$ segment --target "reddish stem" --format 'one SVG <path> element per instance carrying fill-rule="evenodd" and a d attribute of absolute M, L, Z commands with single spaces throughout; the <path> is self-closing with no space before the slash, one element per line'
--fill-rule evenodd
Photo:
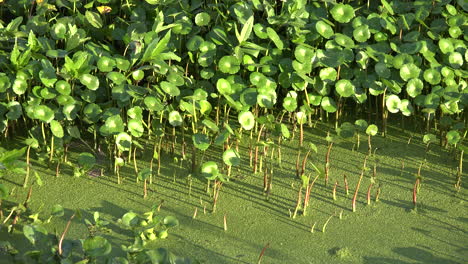
<path fill-rule="evenodd" d="M 371 191 L 373 184 L 374 183 L 371 183 L 368 188 L 367 193 L 367 204 L 370 205 L 371 197 Z"/>

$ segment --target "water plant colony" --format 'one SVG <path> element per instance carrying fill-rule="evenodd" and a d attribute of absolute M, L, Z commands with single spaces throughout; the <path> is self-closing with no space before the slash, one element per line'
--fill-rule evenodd
<path fill-rule="evenodd" d="M 134 233 L 134 242 L 122 246 L 125 256 L 110 256 L 112 245 L 105 237 L 110 222 L 101 218 L 98 211 L 87 219 L 79 209 L 67 215 L 65 228 L 54 233 L 45 226 L 56 218 L 64 218 L 64 209 L 61 205 L 50 206 L 50 216 L 32 212 L 28 207 L 36 186 L 43 185 L 44 177 L 37 162 L 44 165 L 58 177 L 109 177 L 114 185 L 139 184 L 144 200 L 160 174 L 165 162 L 172 162 L 178 168 L 173 177 L 185 177 L 189 189 L 194 184 L 202 184 L 211 198 L 211 211 L 215 212 L 219 195 L 224 185 L 229 185 L 232 174 L 246 168 L 244 174 L 261 175 L 266 198 L 273 193 L 275 170 L 286 166 L 293 168 L 288 177 L 297 178 L 297 204 L 289 213 L 291 218 L 307 214 L 313 186 L 319 182 L 331 187 L 334 200 L 339 184 L 352 196 L 350 208 L 354 213 L 359 192 L 367 192 L 367 202 L 378 199 L 381 190 L 376 175 L 375 153 L 379 146 L 372 143 L 375 136 L 388 137 L 387 123 L 397 123 L 402 129 L 422 133 L 427 154 L 431 145 L 439 145 L 458 162 L 451 180 L 456 192 L 462 187 L 464 143 L 467 131 L 465 108 L 468 104 L 467 73 L 467 2 L 463 0 L 411 1 L 398 0 L 364 1 L 282 1 L 260 0 L 237 1 L 165 0 L 2 0 L 0 4 L 0 128 L 3 146 L 0 156 L 0 220 L 5 233 L 23 233 L 30 243 L 27 252 L 20 252 L 4 237 L 0 248 L 16 261 L 36 261 L 40 263 L 84 263 L 108 260 L 112 263 L 190 263 L 188 259 L 177 257 L 166 250 L 145 247 L 149 242 L 167 237 L 169 229 L 179 224 L 177 218 L 158 214 L 161 203 L 141 214 L 130 211 L 114 223 Z M 362 172 L 356 185 L 348 185 L 347 175 L 340 181 L 330 181 L 329 173 L 334 163 L 330 157 L 335 143 L 348 141 L 353 150 L 366 154 L 359 166 Z M 305 135 L 305 130 L 319 127 L 325 135 L 326 151 L 323 159 L 313 158 L 318 148 Z M 67 239 L 67 233 L 77 219 L 83 219 L 89 231 L 83 240 Z M 12 191 L 11 177 L 21 180 L 23 189 L 17 185 L 14 190 L 25 194 L 25 201 L 8 201 Z M 419 171 L 414 180 L 413 201 L 415 208 L 422 179 Z M 361 186 L 363 177 L 369 173 L 373 180 L 369 186 Z M 294 146 L 284 158 L 285 146 Z M 267 250 L 268 244 L 261 252 L 258 263 Z M 425 155 L 420 162 L 419 170 L 426 162 Z M 122 173 L 124 168 L 131 168 L 133 173 Z M 224 214 L 224 230 L 228 224 Z"/>

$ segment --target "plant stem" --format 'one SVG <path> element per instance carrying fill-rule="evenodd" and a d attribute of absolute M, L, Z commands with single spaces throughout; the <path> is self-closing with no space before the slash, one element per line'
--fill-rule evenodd
<path fill-rule="evenodd" d="M 307 213 L 307 209 L 309 205 L 310 197 L 311 192 L 314 185 L 316 181 L 320 175 L 321 174 L 317 174 L 312 183 L 308 184 L 306 191 L 306 194 L 304 200 L 304 206 L 303 215 L 306 215 Z"/>
<path fill-rule="evenodd" d="M 421 179 L 417 178 L 414 185 L 413 190 L 413 204 L 416 209 L 417 198 L 417 194 L 420 180 Z"/>
<path fill-rule="evenodd" d="M 134 169 L 137 181 L 138 183 L 138 170 L 136 158 L 136 151 L 137 147 L 135 145 L 135 148 L 133 150 L 133 157 Z"/>
<path fill-rule="evenodd" d="M 31 145 L 29 145 L 27 149 L 26 160 L 26 175 L 23 183 L 23 187 L 24 189 L 27 185 L 30 173 L 30 153 Z"/>
<path fill-rule="evenodd" d="M 336 194 L 336 190 L 338 185 L 338 181 L 335 181 L 335 182 L 332 193 L 333 199 L 335 202 L 337 199 Z"/>
<path fill-rule="evenodd" d="M 70 228 L 71 222 L 75 216 L 76 213 L 74 213 L 69 219 L 63 232 L 60 238 L 58 246 L 59 254 L 61 256 L 63 252 L 62 248 L 62 244 L 66 234 Z"/>
<path fill-rule="evenodd" d="M 315 223 L 311 226 L 311 228 L 310 232 L 313 233 L 314 233 L 314 230 L 317 222 L 313 222 Z"/>
<path fill-rule="evenodd" d="M 370 184 L 367 191 L 367 205 L 370 205 L 371 201 L 371 191 L 373 184 L 374 183 L 370 183 Z"/>
<path fill-rule="evenodd" d="M 144 191 L 143 198 L 146 199 L 147 197 L 147 179 L 144 179 Z"/>
<path fill-rule="evenodd" d="M 303 189 L 302 184 L 299 189 L 298 196 L 298 197 L 295 208 L 294 212 L 292 216 L 293 220 L 295 218 L 299 209 L 301 205 L 302 195 L 302 187 Z"/>
<path fill-rule="evenodd" d="M 356 210 L 356 201 L 360 186 L 362 179 L 363 178 L 366 166 L 366 164 L 368 156 L 366 156 L 364 160 L 363 168 L 359 179 L 356 187 L 354 195 L 352 201 L 352 211 L 355 212 Z"/>
<path fill-rule="evenodd" d="M 52 134 L 50 146 L 50 151 L 49 162 L 51 162 L 53 158 L 54 150 L 54 138 L 55 138 Z"/>
<path fill-rule="evenodd" d="M 371 155 L 372 151 L 371 140 L 371 135 L 368 135 L 368 155 Z"/>
<path fill-rule="evenodd" d="M 325 233 L 326 229 L 327 226 L 329 222 L 334 215 L 332 214 L 327 220 L 324 224 L 322 228 L 322 233 Z"/>
<path fill-rule="evenodd" d="M 347 177 L 344 173 L 343 178 L 344 176 L 344 184 L 346 195 L 349 195 L 349 186 L 348 184 Z"/>
<path fill-rule="evenodd" d="M 260 254 L 258 259 L 257 264 L 261 264 L 262 259 L 264 254 L 265 254 L 266 249 L 269 247 L 269 243 L 267 243 L 263 248 Z"/>
<path fill-rule="evenodd" d="M 327 186 L 329 178 L 330 159 L 330 155 L 333 144 L 333 142 L 330 142 L 328 148 L 326 155 L 325 172 L 325 186 Z"/>
<path fill-rule="evenodd" d="M 379 197 L 381 192 L 381 187 L 380 184 L 377 190 L 375 198 L 375 202 L 378 202 L 379 201 Z"/>
<path fill-rule="evenodd" d="M 227 231 L 227 217 L 225 213 L 224 216 L 224 231 Z"/>
<path fill-rule="evenodd" d="M 461 186 L 461 181 L 463 170 L 463 162 L 464 150 L 462 150 L 460 154 L 459 165 L 457 171 L 457 181 L 455 185 L 455 188 L 458 190 L 460 190 Z"/>

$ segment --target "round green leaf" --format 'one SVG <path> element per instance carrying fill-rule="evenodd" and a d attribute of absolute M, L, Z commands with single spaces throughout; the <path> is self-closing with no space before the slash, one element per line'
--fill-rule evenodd
<path fill-rule="evenodd" d="M 201 172 L 204 177 L 209 180 L 214 180 L 218 176 L 219 172 L 218 166 L 216 162 L 212 161 L 208 161 L 208 162 L 203 163 L 201 167 Z"/>
<path fill-rule="evenodd" d="M 104 72 L 111 72 L 115 66 L 116 64 L 114 59 L 110 57 L 106 56 L 101 56 L 98 61 L 97 64 L 99 71 Z"/>
<path fill-rule="evenodd" d="M 409 96 L 413 97 L 414 98 L 419 95 L 420 95 L 424 86 L 422 81 L 419 79 L 414 78 L 409 80 L 406 86 L 406 90 Z"/>
<path fill-rule="evenodd" d="M 267 77 L 261 73 L 257 72 L 253 72 L 249 75 L 249 79 L 252 84 L 258 87 L 262 87 L 266 85 L 267 79 Z"/>
<path fill-rule="evenodd" d="M 322 108 L 327 112 L 329 113 L 333 113 L 337 111 L 337 106 L 335 102 L 332 98 L 325 96 L 322 99 L 321 104 Z"/>
<path fill-rule="evenodd" d="M 155 112 L 158 112 L 163 110 L 163 106 L 160 100 L 157 98 L 153 96 L 146 96 L 144 100 L 144 103 L 148 110 Z"/>
<path fill-rule="evenodd" d="M 67 29 L 67 25 L 66 24 L 62 22 L 55 23 L 52 27 L 50 32 L 52 37 L 53 38 L 59 40 L 57 39 L 62 39 L 66 38 Z"/>
<path fill-rule="evenodd" d="M 201 43 L 205 42 L 204 41 L 204 40 L 201 36 L 197 35 L 196 35 L 192 37 L 186 42 L 186 46 L 188 50 L 194 52 L 192 51 L 197 51 L 200 47 Z"/>
<path fill-rule="evenodd" d="M 93 123 L 97 122 L 99 119 L 102 112 L 102 109 L 96 104 L 93 103 L 86 105 L 84 109 L 83 108 L 83 113 L 87 119 Z"/>
<path fill-rule="evenodd" d="M 17 78 L 13 83 L 12 88 L 15 94 L 20 95 L 24 94 L 26 91 L 28 87 L 27 81 L 23 79 L 19 78 Z"/>
<path fill-rule="evenodd" d="M 295 111 L 297 107 L 297 102 L 295 98 L 288 96 L 284 98 L 283 103 L 283 107 L 286 111 L 291 112 Z"/>
<path fill-rule="evenodd" d="M 386 100 L 386 105 L 389 112 L 393 113 L 397 113 L 399 110 L 401 106 L 401 102 L 400 98 L 396 95 L 389 95 Z"/>
<path fill-rule="evenodd" d="M 336 33 L 334 39 L 337 44 L 345 48 L 354 48 L 355 45 L 353 40 L 349 37 L 345 35 L 340 33 Z"/>
<path fill-rule="evenodd" d="M 303 45 L 299 45 L 297 46 L 296 46 L 294 54 L 295 54 L 295 58 L 300 62 L 302 63 L 309 62 L 314 54 L 313 50 Z"/>
<path fill-rule="evenodd" d="M 121 151 L 129 151 L 131 148 L 132 141 L 132 137 L 128 134 L 125 132 L 120 132 L 116 137 L 116 142 L 115 140 L 118 149 Z"/>
<path fill-rule="evenodd" d="M 192 137 L 193 143 L 196 148 L 201 150 L 203 151 L 207 150 L 211 143 L 209 138 L 207 135 L 199 133 L 192 135 Z"/>
<path fill-rule="evenodd" d="M 99 87 L 99 80 L 97 77 L 90 74 L 83 74 L 80 79 L 80 82 L 88 88 L 88 89 L 93 90 L 97 90 Z"/>
<path fill-rule="evenodd" d="M 50 123 L 50 128 L 54 136 L 58 138 L 62 138 L 64 135 L 64 131 L 62 126 L 59 121 L 53 120 Z"/>
<path fill-rule="evenodd" d="M 233 149 L 227 149 L 223 154 L 223 160 L 226 165 L 232 166 L 236 166 L 240 164 L 240 157 L 238 153 Z"/>
<path fill-rule="evenodd" d="M 301 111 L 297 112 L 296 113 L 296 119 L 298 124 L 305 124 L 307 121 L 307 116 L 305 112 Z"/>
<path fill-rule="evenodd" d="M 355 87 L 351 82 L 351 81 L 344 79 L 342 79 L 335 83 L 336 92 L 341 96 L 344 97 L 349 97 L 355 94 Z"/>
<path fill-rule="evenodd" d="M 46 123 L 49 123 L 54 119 L 55 115 L 54 111 L 47 106 L 43 105 L 36 105 L 38 106 L 34 106 L 34 118 Z"/>
<path fill-rule="evenodd" d="M 453 26 L 449 28 L 449 35 L 453 38 L 457 39 L 459 37 L 463 34 L 463 32 L 461 28 L 457 26 Z"/>
<path fill-rule="evenodd" d="M 458 131 L 454 130 L 450 130 L 452 131 L 447 132 L 446 137 L 448 143 L 452 145 L 456 144 L 460 141 L 461 137 Z"/>
<path fill-rule="evenodd" d="M 368 126 L 366 130 L 366 134 L 371 136 L 375 136 L 378 132 L 378 127 L 376 125 L 372 124 Z"/>
<path fill-rule="evenodd" d="M 178 96 L 180 95 L 180 91 L 178 87 L 171 83 L 166 81 L 162 81 L 160 84 L 161 87 L 164 92 L 171 96 Z"/>
<path fill-rule="evenodd" d="M 23 114 L 22 107 L 20 103 L 16 101 L 10 101 L 12 102 L 8 103 L 8 113 L 4 116 L 6 116 L 8 120 L 17 120 Z"/>
<path fill-rule="evenodd" d="M 261 107 L 270 109 L 273 108 L 273 107 L 276 102 L 276 100 L 277 96 L 275 90 L 270 89 L 265 87 L 266 88 L 262 91 L 259 91 L 259 93 L 257 96 L 257 102 Z"/>
<path fill-rule="evenodd" d="M 106 77 L 112 81 L 114 83 L 118 85 L 125 83 L 127 80 L 125 76 L 122 73 L 118 72 L 110 72 L 108 73 L 107 73 Z"/>
<path fill-rule="evenodd" d="M 341 4 L 336 4 L 330 11 L 331 14 L 334 20 L 341 23 L 347 23 L 351 21 L 355 16 L 355 12 L 352 6 L 346 4 L 342 4 L 340 3 Z"/>
<path fill-rule="evenodd" d="M 413 112 L 414 110 L 409 100 L 408 99 L 405 99 L 401 100 L 400 110 L 403 115 L 406 116 L 410 116 Z"/>
<path fill-rule="evenodd" d="M 353 36 L 355 40 L 362 43 L 363 42 L 365 42 L 370 38 L 371 34 L 368 25 L 361 25 L 363 26 L 356 27 L 353 32 Z"/>
<path fill-rule="evenodd" d="M 375 68 L 376 73 L 381 77 L 386 79 L 390 77 L 391 73 L 390 69 L 388 69 L 386 64 L 382 62 L 377 62 L 379 63 L 376 63 L 374 68 Z"/>
<path fill-rule="evenodd" d="M 357 120 L 356 120 L 354 124 L 357 129 L 363 132 L 367 129 L 368 125 L 367 121 L 363 119 L 359 119 Z"/>
<path fill-rule="evenodd" d="M 132 228 L 138 226 L 140 222 L 140 220 L 137 214 L 133 212 L 128 212 L 122 216 L 121 221 L 121 222 L 124 226 Z"/>
<path fill-rule="evenodd" d="M 418 78 L 421 70 L 420 69 L 419 67 L 412 63 L 406 63 L 408 64 L 404 64 L 400 69 L 400 76 L 404 81 L 408 81 L 410 79 L 414 78 Z"/>
<path fill-rule="evenodd" d="M 349 138 L 353 137 L 355 132 L 355 128 L 353 124 L 348 122 L 345 122 L 338 128 L 337 133 L 338 135 L 343 138 Z"/>
<path fill-rule="evenodd" d="M 86 255 L 90 256 L 91 257 L 99 257 L 108 255 L 111 252 L 112 248 L 111 244 L 104 238 L 100 236 L 96 236 L 92 237 L 88 237 L 83 243 L 83 249 Z"/>
<path fill-rule="evenodd" d="M 457 52 L 453 52 L 449 54 L 448 60 L 449 62 L 452 67 L 456 69 L 460 68 L 463 64 L 463 57 L 461 53 Z"/>
<path fill-rule="evenodd" d="M 87 169 L 92 168 L 96 163 L 96 159 L 94 155 L 88 152 L 84 152 L 80 153 L 77 159 L 77 162 L 79 166 L 84 168 Z"/>
<path fill-rule="evenodd" d="M 151 169 L 149 168 L 145 168 L 141 170 L 138 173 L 138 179 L 142 180 L 143 181 L 147 179 L 151 176 Z"/>
<path fill-rule="evenodd" d="M 255 118 L 253 114 L 249 111 L 243 111 L 245 112 L 240 112 L 238 116 L 238 121 L 241 125 L 244 130 L 251 130 L 255 125 Z"/>
<path fill-rule="evenodd" d="M 177 72 L 171 72 L 167 77 L 167 81 L 177 86 L 181 86 L 185 84 L 184 78 L 183 77 L 181 73 Z"/>
<path fill-rule="evenodd" d="M 173 111 L 169 113 L 168 117 L 169 123 L 173 126 L 178 126 L 182 125 L 183 121 L 182 117 L 178 111 Z"/>
<path fill-rule="evenodd" d="M 426 69 L 424 72 L 423 77 L 424 75 L 424 80 L 429 83 L 433 85 L 439 84 L 441 80 L 441 74 L 436 69 L 432 68 L 433 69 Z"/>
<path fill-rule="evenodd" d="M 449 53 L 454 52 L 454 46 L 451 40 L 452 39 L 447 39 L 443 38 L 439 40 L 438 44 L 440 49 L 443 54 L 445 54 Z"/>
<path fill-rule="evenodd" d="M 200 113 L 203 115 L 209 115 L 212 110 L 212 106 L 210 102 L 206 100 L 202 100 L 198 102 L 198 103 L 200 107 Z"/>
<path fill-rule="evenodd" d="M 332 82 L 336 80 L 337 76 L 337 71 L 333 68 L 330 67 L 326 68 L 322 68 L 319 73 L 320 79 L 325 82 Z"/>
<path fill-rule="evenodd" d="M 128 122 L 128 129 L 133 137 L 140 137 L 143 135 L 144 131 L 143 123 L 141 119 L 130 119 Z"/>
<path fill-rule="evenodd" d="M 425 134 L 423 137 L 423 143 L 426 144 L 438 142 L 437 141 L 436 135 L 428 133 L 430 134 Z"/>
<path fill-rule="evenodd" d="M 219 78 L 217 82 L 217 89 L 219 92 L 220 93 L 224 95 L 230 95 L 234 93 L 234 92 L 231 86 L 230 82 L 223 78 Z"/>
<path fill-rule="evenodd" d="M 200 12 L 202 13 L 198 13 L 195 17 L 195 24 L 198 26 L 205 26 L 209 24 L 211 19 L 209 14 L 205 12 Z"/>
<path fill-rule="evenodd" d="M 331 26 L 325 22 L 323 21 L 318 21 L 315 27 L 318 33 L 322 36 L 327 39 L 329 39 L 333 36 L 334 32 Z"/>
<path fill-rule="evenodd" d="M 107 118 L 103 126 L 101 126 L 100 131 L 105 135 L 111 135 L 119 133 L 124 131 L 124 124 L 122 118 L 119 116 L 121 115 L 112 115 Z"/>
<path fill-rule="evenodd" d="M 240 63 L 236 57 L 232 56 L 223 56 L 219 61 L 218 66 L 222 73 L 234 74 L 238 72 L 240 69 Z"/>

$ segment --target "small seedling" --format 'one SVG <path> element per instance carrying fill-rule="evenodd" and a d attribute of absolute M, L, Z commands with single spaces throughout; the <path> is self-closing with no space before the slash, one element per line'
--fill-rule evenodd
<path fill-rule="evenodd" d="M 333 197 L 333 200 L 336 201 L 337 199 L 336 194 L 336 190 L 338 185 L 338 181 L 335 181 L 335 182 L 332 193 Z"/>
<path fill-rule="evenodd" d="M 197 217 L 198 207 L 195 207 L 194 213 L 193 214 L 192 219 L 195 219 Z"/>
<path fill-rule="evenodd" d="M 326 229 L 327 226 L 329 222 L 332 218 L 334 215 L 333 213 L 326 221 L 323 226 L 322 229 L 322 233 L 325 233 Z"/>
<path fill-rule="evenodd" d="M 269 243 L 267 243 L 263 248 L 260 254 L 258 259 L 257 264 L 261 264 L 262 259 L 264 254 L 265 254 L 266 249 L 269 247 Z"/>
<path fill-rule="evenodd" d="M 358 194 L 361 182 L 364 175 L 364 173 L 366 169 L 366 164 L 368 156 L 366 156 L 364 160 L 364 162 L 361 174 L 356 187 L 354 195 L 352 201 L 352 211 L 355 212 L 356 210 L 356 201 Z"/>
<path fill-rule="evenodd" d="M 381 187 L 380 184 L 376 192 L 375 198 L 375 202 L 378 202 L 380 197 L 381 191 Z"/>
<path fill-rule="evenodd" d="M 310 232 L 313 233 L 314 233 L 316 224 L 318 223 L 316 222 L 315 222 L 311 225 L 311 229 Z"/>
<path fill-rule="evenodd" d="M 224 231 L 227 231 L 227 217 L 225 213 L 224 216 Z"/>
<path fill-rule="evenodd" d="M 367 205 L 370 205 L 371 201 L 371 191 L 373 184 L 374 183 L 370 183 L 370 184 L 367 191 Z"/>
<path fill-rule="evenodd" d="M 329 177 L 329 170 L 331 165 L 330 164 L 330 156 L 333 144 L 333 139 L 332 137 L 328 135 L 327 137 L 328 147 L 326 155 L 325 166 L 325 171 L 324 169 L 325 175 L 325 186 L 327 186 Z"/>
<path fill-rule="evenodd" d="M 294 214 L 293 212 L 292 217 L 293 219 L 296 218 L 297 213 L 300 208 L 302 204 L 302 192 L 303 186 L 301 185 L 298 192 L 298 196 L 296 204 L 294 211 Z"/>
<path fill-rule="evenodd" d="M 417 178 L 414 185 L 413 190 L 413 204 L 416 209 L 417 200 L 417 196 L 419 185 L 420 180 L 421 179 Z"/>
<path fill-rule="evenodd" d="M 344 176 L 344 184 L 346 195 L 349 195 L 349 186 L 348 184 L 347 177 L 344 173 L 343 178 Z"/>

